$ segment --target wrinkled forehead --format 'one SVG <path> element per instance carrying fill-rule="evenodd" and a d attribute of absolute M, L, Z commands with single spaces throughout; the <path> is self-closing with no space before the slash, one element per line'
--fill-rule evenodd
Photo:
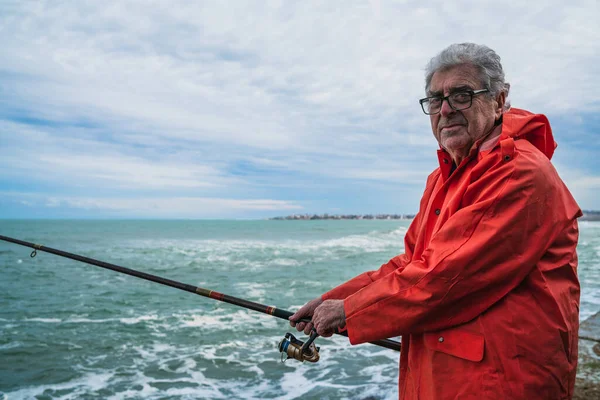
<path fill-rule="evenodd" d="M 481 77 L 481 73 L 478 68 L 470 64 L 462 64 L 452 67 L 438 70 L 433 74 L 427 93 L 428 96 L 446 95 L 459 90 L 475 90 L 483 88 Z"/>

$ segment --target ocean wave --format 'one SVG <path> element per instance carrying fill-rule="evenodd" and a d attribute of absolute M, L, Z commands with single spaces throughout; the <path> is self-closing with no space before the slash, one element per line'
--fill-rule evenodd
<path fill-rule="evenodd" d="M 158 342 L 157 344 L 156 342 L 148 346 L 135 346 L 131 347 L 141 356 L 147 360 L 155 360 L 159 359 L 162 353 L 171 353 L 178 349 L 174 346 L 167 343 Z M 128 348 L 125 345 L 124 348 Z"/>
<path fill-rule="evenodd" d="M 117 318 L 113 318 L 95 319 L 84 317 L 71 317 L 64 320 L 65 323 L 71 323 L 75 324 L 82 323 L 91 323 L 95 324 L 99 323 L 114 322 L 120 320 Z"/>
<path fill-rule="evenodd" d="M 51 395 L 53 399 L 63 399 L 84 398 L 86 394 L 96 392 L 107 387 L 110 379 L 114 376 L 114 372 L 92 372 L 67 382 L 62 383 L 41 385 L 25 388 L 10 392 L 4 394 L 10 399 L 31 399 L 43 395 Z M 61 395 L 57 392 L 68 392 Z"/>
<path fill-rule="evenodd" d="M 234 285 L 237 290 L 236 292 L 244 293 L 244 297 L 250 299 L 254 299 L 258 302 L 264 302 L 265 297 L 267 289 L 267 285 L 263 283 L 249 282 L 241 282 Z"/>
<path fill-rule="evenodd" d="M 61 323 L 62 321 L 61 319 L 55 318 L 28 318 L 21 320 L 24 322 L 31 322 L 50 323 Z"/>
<path fill-rule="evenodd" d="M 143 363 L 135 367 L 135 376 L 130 378 L 131 386 L 137 388 L 118 393 L 108 398 L 118 399 L 123 398 L 163 398 L 167 397 L 198 398 L 206 398 L 223 399 L 232 397 L 230 393 L 235 393 L 234 398 L 255 398 L 252 396 L 248 397 L 248 391 L 252 391 L 252 385 L 242 379 L 219 379 L 207 377 L 203 372 L 203 368 L 199 368 L 193 357 L 200 357 L 204 360 L 216 359 L 223 360 L 224 358 L 216 355 L 216 350 L 222 346 L 176 347 L 159 343 L 155 343 L 150 346 L 134 346 L 133 349 L 140 354 Z M 175 377 L 158 379 L 145 373 L 147 366 L 158 362 L 158 369 L 178 375 Z M 226 358 L 228 362 L 234 362 L 236 355 L 228 354 Z M 175 361 L 179 365 L 175 368 L 170 368 L 169 364 Z M 253 361 L 247 361 L 246 365 L 250 368 L 255 365 Z M 233 345 L 239 347 L 244 342 Z M 260 387 L 266 387 L 262 383 Z M 159 385 L 164 388 L 156 387 Z"/>
<path fill-rule="evenodd" d="M 594 251 L 597 257 L 600 257 L 600 245 L 594 247 Z"/>
<path fill-rule="evenodd" d="M 403 246 L 403 238 L 406 231 L 405 226 L 389 231 L 373 231 L 366 234 L 354 234 L 340 237 L 321 240 L 218 240 L 211 239 L 201 240 L 180 240 L 176 241 L 168 239 L 133 241 L 129 244 L 135 247 L 149 248 L 157 254 L 176 254 L 191 258 L 197 263 L 200 258 L 208 263 L 239 266 L 243 265 L 256 268 L 284 266 L 299 266 L 310 262 L 336 259 L 353 254 L 360 254 L 396 250 L 400 251 Z M 312 256 L 307 261 L 306 255 Z"/>
<path fill-rule="evenodd" d="M 259 314 L 249 312 L 245 310 L 237 310 L 236 312 L 220 313 L 208 313 L 204 311 L 198 314 L 191 313 L 187 314 L 173 314 L 178 319 L 180 326 L 187 327 L 200 328 L 204 330 L 215 331 L 238 330 L 239 328 L 247 326 L 259 326 L 265 328 L 273 328 L 277 326 L 277 322 L 274 318 Z"/>
<path fill-rule="evenodd" d="M 132 351 L 139 357 L 125 357 L 132 363 L 103 369 L 93 367 L 106 359 L 106 355 L 98 356 L 82 365 L 74 364 L 79 376 L 67 382 L 41 385 L 20 389 L 7 394 L 10 399 L 26 399 L 42 395 L 60 399 L 83 398 L 102 391 L 104 398 L 113 399 L 130 398 L 134 399 L 177 398 L 204 398 L 223 399 L 228 398 L 263 399 L 267 398 L 298 399 L 316 388 L 327 388 L 350 391 L 357 394 L 372 393 L 382 393 L 382 387 L 391 392 L 395 386 L 396 361 L 370 368 L 367 382 L 355 385 L 340 384 L 336 382 L 339 377 L 344 378 L 343 361 L 345 351 L 355 351 L 356 360 L 373 355 L 373 348 L 367 346 L 351 347 L 346 338 L 324 339 L 320 341 L 323 357 L 319 364 L 309 365 L 291 361 L 278 367 L 285 369 L 282 374 L 272 368 L 280 357 L 275 345 L 281 337 L 272 336 L 250 336 L 243 340 L 235 339 L 213 344 L 187 345 L 176 345 L 159 341 L 143 345 L 123 344 L 117 353 L 130 355 Z M 221 369 L 227 368 L 235 378 L 224 376 L 209 376 L 205 371 L 207 361 Z M 269 366 L 269 374 L 260 366 Z M 164 371 L 159 377 L 153 371 Z M 242 376 L 239 371 L 246 371 Z"/>
<path fill-rule="evenodd" d="M 313 388 L 313 383 L 304 376 L 304 371 L 297 369 L 293 371 L 285 373 L 278 383 L 281 390 L 285 394 L 278 399 L 282 400 L 289 400 L 299 398 L 301 398 Z"/>
<path fill-rule="evenodd" d="M 136 317 L 128 318 L 121 318 L 118 320 L 122 323 L 129 325 L 136 324 L 141 322 L 150 321 L 155 321 L 159 319 L 159 317 L 158 316 L 153 314 L 154 315 L 144 315 Z"/>
<path fill-rule="evenodd" d="M 136 324 L 141 322 L 156 321 L 161 319 L 158 315 L 154 314 L 142 315 L 134 317 L 122 318 L 104 318 L 96 319 L 85 317 L 72 316 L 66 319 L 54 318 L 28 318 L 12 321 L 15 322 L 33 322 L 53 324 L 58 324 L 62 323 L 71 324 L 97 324 L 111 322 L 119 322 L 128 325 Z"/>
<path fill-rule="evenodd" d="M 203 309 L 189 311 L 185 313 L 170 313 L 162 315 L 154 313 L 130 317 L 99 318 L 97 319 L 73 315 L 65 319 L 55 318 L 28 318 L 21 320 L 3 320 L 9 324 L 2 327 L 7 328 L 17 326 L 10 322 L 29 322 L 47 324 L 95 324 L 118 323 L 126 325 L 145 324 L 156 333 L 161 336 L 165 336 L 167 331 L 174 331 L 187 328 L 199 328 L 203 330 L 212 332 L 237 330 L 249 326 L 253 326 L 268 329 L 279 326 L 276 318 L 249 310 L 224 308 L 213 311 L 207 311 Z M 265 284 L 253 283 L 239 283 L 235 285 L 250 297 L 259 298 L 265 295 L 266 291 Z"/>
<path fill-rule="evenodd" d="M 23 346 L 23 343 L 18 341 L 13 341 L 15 342 L 11 342 L 1 345 L 0 346 L 0 350 L 5 350 L 19 347 Z"/>

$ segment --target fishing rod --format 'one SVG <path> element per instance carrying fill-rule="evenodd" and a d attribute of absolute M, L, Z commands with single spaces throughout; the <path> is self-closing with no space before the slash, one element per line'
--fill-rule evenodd
<path fill-rule="evenodd" d="M 0 240 L 35 249 L 30 254 L 31 259 L 37 255 L 37 251 L 41 251 L 114 271 L 175 288 L 219 301 L 228 303 L 286 320 L 294 313 L 273 306 L 269 306 L 221 293 L 216 291 L 195 286 L 113 264 L 29 242 L 0 235 Z M 314 341 L 317 336 L 315 329 L 306 342 L 296 339 L 291 333 L 287 333 L 278 346 L 282 356 L 287 355 L 287 359 L 291 358 L 301 361 L 317 362 L 319 358 L 319 348 L 314 345 Z M 393 350 L 400 351 L 400 342 L 388 339 L 368 342 L 375 345 Z M 347 332 L 336 329 L 335 333 L 347 337 Z M 302 319 L 303 322 L 310 322 L 310 319 Z"/>

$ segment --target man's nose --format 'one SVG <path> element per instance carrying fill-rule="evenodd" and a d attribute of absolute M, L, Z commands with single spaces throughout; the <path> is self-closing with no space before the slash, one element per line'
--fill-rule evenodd
<path fill-rule="evenodd" d="M 455 112 L 455 110 L 450 106 L 449 101 L 450 100 L 446 99 L 442 101 L 441 109 L 440 110 L 440 114 L 444 117 L 446 117 L 451 114 Z"/>

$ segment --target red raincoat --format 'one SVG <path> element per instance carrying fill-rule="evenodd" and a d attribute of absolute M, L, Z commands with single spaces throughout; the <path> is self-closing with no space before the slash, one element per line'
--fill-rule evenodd
<path fill-rule="evenodd" d="M 402 335 L 402 349 L 400 360 L 399 395 L 401 399 L 528 399 L 570 399 L 573 392 L 577 362 L 579 297 L 580 289 L 576 271 L 578 230 L 577 221 L 581 211 L 549 160 L 556 146 L 546 117 L 514 108 L 503 116 L 502 133 L 491 151 L 478 151 L 479 143 L 474 146 L 469 156 L 452 172 L 449 153 L 438 150 L 440 166 L 428 178 L 418 213 L 405 236 L 405 253 L 392 259 L 378 270 L 364 273 L 324 294 L 322 299 L 343 299 L 350 342 L 354 344 Z"/>

